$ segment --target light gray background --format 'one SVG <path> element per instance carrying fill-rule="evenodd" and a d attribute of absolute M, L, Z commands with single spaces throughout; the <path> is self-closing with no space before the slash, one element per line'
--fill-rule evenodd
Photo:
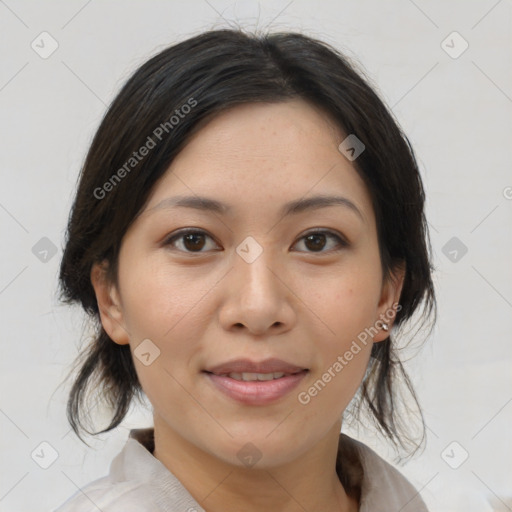
<path fill-rule="evenodd" d="M 54 295 L 65 227 L 79 169 L 92 136 L 108 104 L 132 71 L 156 52 L 203 30 L 227 26 L 227 20 L 237 20 L 243 27 L 301 31 L 331 43 L 355 59 L 377 87 L 410 138 L 419 159 L 428 197 L 428 216 L 435 259 L 439 314 L 438 324 L 423 350 L 408 365 L 423 405 L 429 430 L 426 451 L 400 469 L 420 490 L 433 511 L 470 511 L 512 510 L 511 427 L 512 408 L 511 345 L 512 281 L 512 174 L 511 169 L 512 117 L 511 0 L 452 1 L 398 0 L 334 1 L 291 0 L 263 1 L 196 0 L 186 1 L 26 1 L 0 0 L 0 142 L 0 218 L 1 240 L 0 306 L 2 314 L 0 512 L 51 510 L 87 483 L 107 473 L 110 462 L 124 444 L 129 428 L 152 425 L 149 412 L 135 410 L 119 430 L 91 441 L 91 450 L 74 438 L 64 417 L 68 386 L 60 386 L 79 348 L 82 325 L 82 313 L 59 305 Z M 58 459 L 47 469 L 40 468 L 30 455 L 45 440 L 58 452 Z M 441 42 L 456 30 L 470 46 L 458 59 L 447 54 Z M 30 47 L 45 30 L 58 42 L 58 49 L 45 60 Z M 454 262 L 442 252 L 444 245 L 455 236 L 469 249 Z M 354 433 L 388 459 L 393 454 L 377 437 L 362 432 Z M 31 249 L 45 236 L 58 248 L 55 255 L 41 253 Z M 447 39 L 452 53 L 462 48 L 462 40 Z M 461 461 L 467 451 L 469 457 L 457 470 L 449 466 Z"/>

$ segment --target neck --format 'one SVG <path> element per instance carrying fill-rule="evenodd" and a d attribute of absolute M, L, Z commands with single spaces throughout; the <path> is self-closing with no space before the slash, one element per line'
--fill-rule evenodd
<path fill-rule="evenodd" d="M 231 465 L 204 451 L 187 441 L 155 415 L 155 447 L 154 456 L 171 471 L 199 504 L 208 512 L 244 511 L 253 512 L 264 510 L 278 510 L 284 512 L 356 512 L 358 508 L 357 501 L 348 496 L 340 482 L 335 469 L 341 423 L 337 423 L 321 441 L 306 453 L 289 463 L 265 469 L 248 468 Z"/>

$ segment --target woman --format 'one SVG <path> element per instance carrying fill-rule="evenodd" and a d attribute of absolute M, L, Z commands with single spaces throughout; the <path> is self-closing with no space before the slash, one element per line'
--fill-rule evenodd
<path fill-rule="evenodd" d="M 146 394 L 153 407 L 154 428 L 132 430 L 125 446 L 112 463 L 109 475 L 87 485 L 57 511 L 184 511 L 423 511 L 427 509 L 416 490 L 403 476 L 368 447 L 340 432 L 347 411 L 366 408 L 382 432 L 397 446 L 405 446 L 409 438 L 399 406 L 398 379 L 415 396 L 396 353 L 395 333 L 419 308 L 425 320 L 435 311 L 422 183 L 412 149 L 383 103 L 343 56 L 324 43 L 293 32 L 255 36 L 234 30 L 209 31 L 162 51 L 138 69 L 112 103 L 95 136 L 84 165 L 70 219 L 60 274 L 63 300 L 77 302 L 97 320 L 98 334 L 83 354 L 68 404 L 68 418 L 77 435 L 84 430 L 85 401 L 94 392 L 112 408 L 111 431 L 125 418 L 133 398 Z"/>

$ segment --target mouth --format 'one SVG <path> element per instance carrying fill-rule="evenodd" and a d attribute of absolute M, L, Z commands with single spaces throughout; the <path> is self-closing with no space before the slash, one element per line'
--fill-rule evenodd
<path fill-rule="evenodd" d="M 213 375 L 228 377 L 235 380 L 240 381 L 248 382 L 261 381 L 267 381 L 279 379 L 290 375 L 294 375 L 301 372 L 287 373 L 282 372 L 264 373 L 258 373 L 246 372 L 240 373 L 232 372 L 227 374 L 215 374 Z"/>
<path fill-rule="evenodd" d="M 258 362 L 247 359 L 236 359 L 207 368 L 203 371 L 217 375 L 241 374 L 239 375 L 250 374 L 264 375 L 275 374 L 283 374 L 288 375 L 297 373 L 301 371 L 307 370 L 307 368 L 293 364 L 277 358 L 271 358 Z M 257 380 L 252 377 L 251 380 Z"/>
<path fill-rule="evenodd" d="M 278 359 L 270 359 L 260 362 L 255 362 L 245 359 L 240 359 L 209 368 L 203 372 L 215 389 L 236 402 L 248 405 L 265 405 L 279 400 L 287 395 L 296 387 L 309 371 L 309 369 L 288 363 Z"/>

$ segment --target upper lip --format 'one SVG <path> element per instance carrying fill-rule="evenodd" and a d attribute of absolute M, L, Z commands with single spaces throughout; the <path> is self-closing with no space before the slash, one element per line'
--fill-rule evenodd
<path fill-rule="evenodd" d="M 271 358 L 259 362 L 248 360 L 250 359 L 240 359 L 232 360 L 203 370 L 218 375 L 233 373 L 283 373 L 287 374 L 296 373 L 308 369 L 303 367 L 291 364 L 276 358 Z"/>

